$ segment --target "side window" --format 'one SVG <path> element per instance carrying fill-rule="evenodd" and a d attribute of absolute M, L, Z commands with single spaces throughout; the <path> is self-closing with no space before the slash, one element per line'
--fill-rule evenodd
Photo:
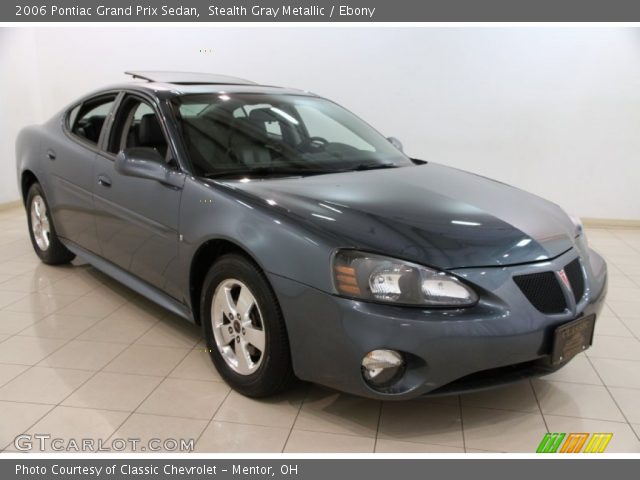
<path fill-rule="evenodd" d="M 208 102 L 203 104 L 185 104 L 180 106 L 180 112 L 182 117 L 196 117 L 202 114 L 210 105 Z"/>
<path fill-rule="evenodd" d="M 280 123 L 276 121 L 271 121 L 273 122 L 265 122 L 265 127 L 267 134 L 271 137 L 281 138 L 282 137 L 282 133 Z"/>
<path fill-rule="evenodd" d="M 139 103 L 136 109 L 135 108 L 134 118 L 134 122 L 135 122 L 139 123 L 142 119 L 142 117 L 146 115 L 153 114 L 155 115 L 153 110 L 148 104 L 144 103 Z"/>
<path fill-rule="evenodd" d="M 294 132 L 299 122 L 289 114 L 278 108 L 269 104 L 254 104 L 250 105 L 245 105 L 233 111 L 234 118 L 239 119 L 247 119 L 257 131 L 266 133 L 267 137 L 276 140 L 283 140 L 288 143 L 295 144 L 300 141 L 299 132 Z"/>
<path fill-rule="evenodd" d="M 104 97 L 94 100 L 90 100 L 81 105 L 74 108 L 69 112 L 68 120 L 68 124 L 71 128 L 71 133 L 97 146 L 106 119 L 113 106 L 116 96 L 111 94 L 110 96 Z"/>
<path fill-rule="evenodd" d="M 122 150 L 129 148 L 148 148 L 156 150 L 163 158 L 167 158 L 168 144 L 158 118 L 151 105 L 138 97 L 130 96 L 125 98 L 118 110 L 109 140 L 108 151 L 115 154 Z"/>
<path fill-rule="evenodd" d="M 319 110 L 306 106 L 298 106 L 297 110 L 304 123 L 310 137 L 321 137 L 332 143 L 342 143 L 353 146 L 361 150 L 370 151 L 375 151 L 374 147 L 346 127 L 329 117 Z"/>
<path fill-rule="evenodd" d="M 81 103 L 70 110 L 68 114 L 67 113 L 66 125 L 69 130 L 71 130 L 74 124 L 81 107 Z"/>

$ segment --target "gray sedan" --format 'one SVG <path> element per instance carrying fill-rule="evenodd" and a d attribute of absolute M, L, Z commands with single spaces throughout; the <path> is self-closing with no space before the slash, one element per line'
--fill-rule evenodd
<path fill-rule="evenodd" d="M 225 380 L 242 394 L 255 397 L 272 395 L 288 387 L 296 377 L 371 398 L 402 399 L 464 391 L 553 372 L 591 345 L 595 322 L 605 299 L 607 274 L 605 261 L 588 246 L 581 224 L 556 205 L 510 186 L 459 170 L 405 156 L 397 139 L 386 139 L 366 123 L 333 102 L 307 92 L 261 85 L 233 77 L 165 72 L 133 72 L 139 81 L 108 87 L 79 99 L 43 125 L 24 128 L 16 141 L 17 171 L 35 252 L 46 264 L 65 264 L 77 256 L 179 316 L 201 325 L 213 363 Z"/>

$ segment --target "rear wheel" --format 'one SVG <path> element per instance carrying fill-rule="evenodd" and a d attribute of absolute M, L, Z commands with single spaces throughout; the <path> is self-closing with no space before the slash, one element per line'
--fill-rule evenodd
<path fill-rule="evenodd" d="M 288 339 L 283 317 L 276 298 L 263 273 L 251 262 L 241 255 L 224 255 L 211 268 L 204 282 L 201 300 L 201 316 L 208 348 L 213 362 L 222 377 L 235 389 L 246 396 L 261 397 L 275 394 L 287 388 L 294 378 L 291 364 Z"/>
<path fill-rule="evenodd" d="M 41 187 L 38 183 L 34 183 L 30 188 L 28 192 L 26 205 L 28 214 L 28 223 L 30 238 L 35 252 L 38 256 L 45 264 L 56 265 L 68 263 L 75 258 L 75 254 L 71 252 L 61 243 L 56 234 L 50 211 Z"/>

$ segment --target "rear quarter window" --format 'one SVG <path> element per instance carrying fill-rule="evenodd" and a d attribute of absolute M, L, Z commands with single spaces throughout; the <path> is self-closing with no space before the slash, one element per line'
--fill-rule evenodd
<path fill-rule="evenodd" d="M 68 114 L 67 124 L 70 132 L 84 141 L 97 146 L 102 131 L 106 123 L 107 117 L 113 107 L 116 98 L 116 94 L 112 94 L 88 100 L 81 104 L 71 109 Z"/>
<path fill-rule="evenodd" d="M 71 130 L 73 124 L 74 124 L 81 106 L 81 104 L 79 104 L 71 109 L 68 113 L 66 119 L 66 129 Z"/>

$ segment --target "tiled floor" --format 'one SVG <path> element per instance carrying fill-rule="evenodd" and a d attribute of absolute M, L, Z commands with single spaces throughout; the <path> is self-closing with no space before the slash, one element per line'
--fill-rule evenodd
<path fill-rule="evenodd" d="M 51 268 L 40 263 L 30 248 L 23 210 L 0 211 L 0 448 L 12 451 L 14 436 L 23 433 L 46 433 L 62 439 L 94 438 L 109 441 L 116 438 L 195 438 L 197 452 L 533 452 L 546 431 L 577 432 L 614 432 L 609 452 L 640 452 L 640 230 L 589 230 L 590 244 L 608 258 L 610 272 L 610 289 L 606 309 L 597 324 L 594 347 L 553 376 L 475 394 L 397 403 L 381 403 L 303 384 L 284 396 L 260 401 L 248 399 L 230 390 L 214 370 L 203 348 L 200 329 L 172 316 L 86 265 Z"/>

